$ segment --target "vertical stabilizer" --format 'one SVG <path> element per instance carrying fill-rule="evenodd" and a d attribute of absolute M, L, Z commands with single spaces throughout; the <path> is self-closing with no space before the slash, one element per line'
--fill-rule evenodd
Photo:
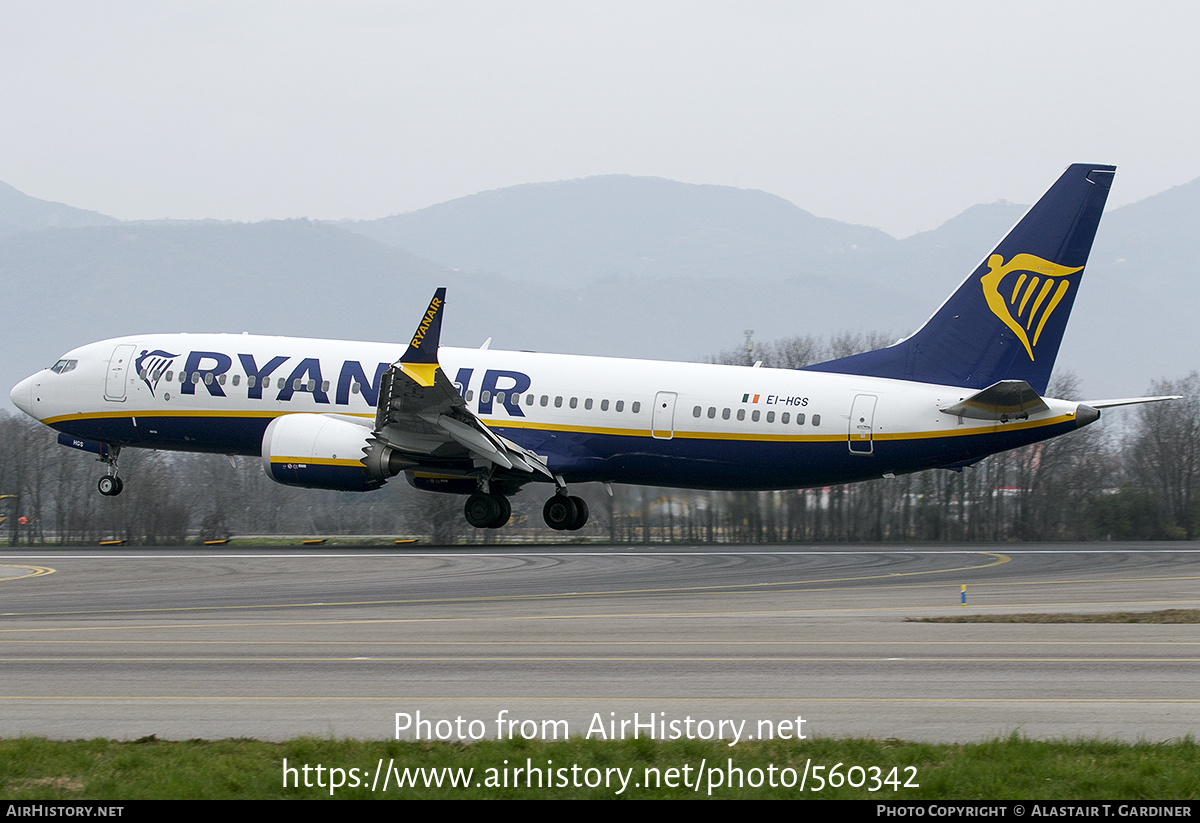
<path fill-rule="evenodd" d="M 882 377 L 979 388 L 984 388 L 1003 380 L 1024 380 L 1040 394 L 1045 391 L 1113 179 L 1116 167 L 1075 163 L 1059 179 L 917 333 L 891 347 L 807 367 L 812 370 Z"/>

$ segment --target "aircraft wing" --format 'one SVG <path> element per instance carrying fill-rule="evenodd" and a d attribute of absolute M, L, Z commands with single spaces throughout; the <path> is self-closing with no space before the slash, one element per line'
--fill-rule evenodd
<path fill-rule="evenodd" d="M 373 436 L 375 440 L 422 463 L 469 458 L 479 465 L 493 464 L 500 468 L 553 477 L 544 458 L 493 432 L 467 408 L 466 402 L 441 368 L 437 359 L 442 314 L 445 303 L 445 288 L 438 288 L 405 353 L 382 375 Z"/>

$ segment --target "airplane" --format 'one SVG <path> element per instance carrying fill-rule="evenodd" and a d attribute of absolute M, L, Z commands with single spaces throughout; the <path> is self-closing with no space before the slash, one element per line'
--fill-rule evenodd
<path fill-rule="evenodd" d="M 97 485 L 103 496 L 122 493 L 117 461 L 122 448 L 143 448 L 258 456 L 272 481 L 307 488 L 370 491 L 401 474 L 416 488 L 466 496 L 464 516 L 476 528 L 501 528 L 511 519 L 510 496 L 528 482 L 554 485 L 542 517 L 553 530 L 579 530 L 589 519 L 588 505 L 567 486 L 589 481 L 721 490 L 792 489 L 839 484 L 938 468 L 961 470 L 992 454 L 1055 437 L 1093 423 L 1103 408 L 1172 398 L 1125 398 L 1083 403 L 1043 397 L 1114 175 L 1113 165 L 1073 164 L 918 331 L 891 346 L 794 370 L 707 364 L 439 347 L 447 290 L 438 288 L 407 345 L 247 335 L 154 334 L 115 338 L 76 348 L 11 389 L 14 406 L 57 431 L 60 444 L 94 453 L 109 468 Z"/>

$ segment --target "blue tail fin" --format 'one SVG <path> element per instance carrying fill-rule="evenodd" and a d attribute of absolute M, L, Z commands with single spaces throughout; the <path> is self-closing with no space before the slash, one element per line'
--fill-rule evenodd
<path fill-rule="evenodd" d="M 984 388 L 1002 380 L 1025 380 L 1040 394 L 1044 394 L 1115 172 L 1114 166 L 1077 164 L 1070 167 L 917 333 L 891 347 L 809 366 L 805 369 L 979 388 Z"/>

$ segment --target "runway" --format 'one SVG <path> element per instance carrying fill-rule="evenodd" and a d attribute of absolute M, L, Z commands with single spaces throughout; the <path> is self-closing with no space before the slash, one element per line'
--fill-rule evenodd
<path fill-rule="evenodd" d="M 968 613 L 1145 611 L 1200 607 L 1200 545 L 1189 543 L 932 546 L 584 547 L 305 550 L 294 548 L 210 551 L 196 548 L 21 550 L 0 551 L 0 736 L 286 739 L 299 735 L 392 738 L 401 714 L 402 736 L 548 736 L 610 729 L 651 719 L 717 731 L 719 721 L 745 721 L 743 735 L 892 737 L 936 741 L 971 741 L 1014 732 L 1037 738 L 1089 736 L 1154 741 L 1200 734 L 1200 631 L 1189 625 L 1095 624 L 921 624 L 904 618 Z"/>

